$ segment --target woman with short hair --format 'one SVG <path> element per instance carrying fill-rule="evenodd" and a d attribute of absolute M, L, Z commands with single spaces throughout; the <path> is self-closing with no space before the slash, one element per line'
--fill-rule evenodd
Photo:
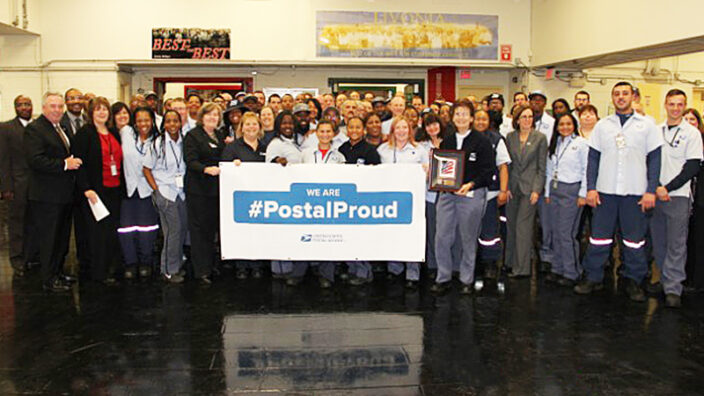
<path fill-rule="evenodd" d="M 206 103 L 199 109 L 197 117 L 197 126 L 188 132 L 184 140 L 184 155 L 187 168 L 185 176 L 185 187 L 191 243 L 191 259 L 195 278 L 205 285 L 210 284 L 212 273 L 216 271 L 215 238 L 219 223 L 219 178 L 220 170 L 218 166 L 225 144 L 225 136 L 217 129 L 222 119 L 222 110 L 216 103 Z"/>

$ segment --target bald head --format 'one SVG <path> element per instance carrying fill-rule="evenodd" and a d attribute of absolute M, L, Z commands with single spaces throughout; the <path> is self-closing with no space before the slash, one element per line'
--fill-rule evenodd
<path fill-rule="evenodd" d="M 14 106 L 16 115 L 21 118 L 25 120 L 31 119 L 33 108 L 32 102 L 30 98 L 23 95 L 18 95 L 14 100 Z"/>

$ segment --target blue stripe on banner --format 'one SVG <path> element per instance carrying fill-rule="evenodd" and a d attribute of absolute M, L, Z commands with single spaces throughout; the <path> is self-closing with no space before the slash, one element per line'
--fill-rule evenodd
<path fill-rule="evenodd" d="M 292 183 L 290 192 L 272 191 L 237 191 L 233 192 L 234 204 L 234 221 L 240 223 L 277 224 L 410 224 L 412 220 L 412 192 L 357 192 L 356 184 L 324 183 Z"/>

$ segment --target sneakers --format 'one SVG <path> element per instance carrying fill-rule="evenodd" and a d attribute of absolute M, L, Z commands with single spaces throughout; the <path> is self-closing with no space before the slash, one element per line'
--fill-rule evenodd
<path fill-rule="evenodd" d="M 665 306 L 669 308 L 680 308 L 681 306 L 681 297 L 678 295 L 672 293 L 668 293 L 665 297 Z"/>
<path fill-rule="evenodd" d="M 639 302 L 644 302 L 646 299 L 643 289 L 638 285 L 638 283 L 631 279 L 626 279 L 626 285 L 625 290 L 627 294 L 632 301 Z"/>
<path fill-rule="evenodd" d="M 594 282 L 584 279 L 576 285 L 573 289 L 576 294 L 585 295 L 593 293 L 593 292 L 602 290 L 604 288 L 603 283 L 599 282 Z"/>

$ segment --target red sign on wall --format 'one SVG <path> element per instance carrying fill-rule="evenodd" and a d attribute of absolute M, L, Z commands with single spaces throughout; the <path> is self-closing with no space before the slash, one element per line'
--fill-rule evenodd
<path fill-rule="evenodd" d="M 501 61 L 510 62 L 512 61 L 512 45 L 508 44 L 502 44 L 504 45 L 500 45 L 500 57 Z"/>
<path fill-rule="evenodd" d="M 460 79 L 463 80 L 467 80 L 471 79 L 471 70 L 469 69 L 461 69 L 460 72 Z"/>

